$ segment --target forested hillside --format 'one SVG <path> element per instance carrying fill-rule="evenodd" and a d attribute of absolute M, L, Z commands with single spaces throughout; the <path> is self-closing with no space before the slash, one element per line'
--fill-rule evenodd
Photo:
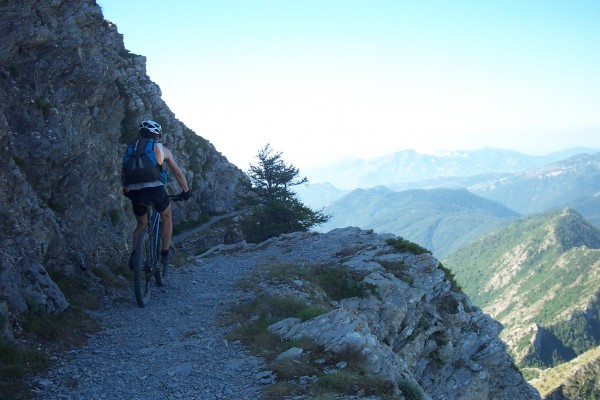
<path fill-rule="evenodd" d="M 393 233 L 407 238 L 430 250 L 438 257 L 442 257 L 457 249 L 493 229 L 519 218 L 519 214 L 499 204 L 474 195 L 463 189 L 449 189 L 415 190 L 396 192 L 384 187 L 379 187 L 366 190 L 358 189 L 349 193 L 325 209 L 325 213 L 333 215 L 329 222 L 319 227 L 320 232 L 347 226 L 355 226 L 366 229 L 373 229 L 378 232 Z"/>
<path fill-rule="evenodd" d="M 550 366 L 573 358 L 600 343 L 600 311 L 598 297 L 600 293 L 600 232 L 573 210 L 566 209 L 560 212 L 520 219 L 488 235 L 447 257 L 444 262 L 453 272 L 463 288 L 473 301 L 506 326 L 502 336 L 508 343 L 521 365 L 537 365 Z"/>

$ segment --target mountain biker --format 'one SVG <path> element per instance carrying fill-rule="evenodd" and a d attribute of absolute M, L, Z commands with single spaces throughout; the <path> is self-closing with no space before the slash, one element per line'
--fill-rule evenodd
<path fill-rule="evenodd" d="M 147 227 L 148 219 L 145 203 L 151 203 L 160 214 L 162 218 L 161 233 L 162 244 L 161 255 L 161 261 L 163 265 L 168 264 L 174 255 L 174 247 L 171 246 L 172 230 L 171 203 L 165 188 L 166 178 L 166 171 L 162 172 L 164 162 L 168 166 L 182 190 L 178 197 L 184 200 L 190 199 L 191 195 L 186 179 L 178 165 L 175 161 L 170 150 L 162 145 L 159 141 L 162 136 L 162 129 L 160 124 L 151 120 L 145 120 L 139 126 L 140 140 L 150 139 L 158 162 L 157 168 L 163 173 L 161 178 L 150 182 L 131 183 L 125 172 L 125 157 L 122 172 L 122 180 L 123 192 L 131 201 L 137 225 L 133 233 L 133 249 L 129 261 L 129 267 L 133 270 L 133 265 L 137 241 L 141 233 Z"/>

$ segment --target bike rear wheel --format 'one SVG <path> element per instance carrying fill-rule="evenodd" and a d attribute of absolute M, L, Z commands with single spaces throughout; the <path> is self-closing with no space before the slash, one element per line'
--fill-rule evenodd
<path fill-rule="evenodd" d="M 146 231 L 142 231 L 139 237 L 135 252 L 134 263 L 134 290 L 137 303 L 139 307 L 144 307 L 150 301 L 150 290 L 152 282 L 151 266 L 156 257 L 153 257 L 152 250 L 152 246 L 150 238 Z"/>
<path fill-rule="evenodd" d="M 168 265 L 163 263 L 160 254 L 162 247 L 161 248 L 162 241 L 160 235 L 157 236 L 156 244 L 155 249 L 156 247 L 156 264 L 154 270 L 155 277 L 157 286 L 164 286 L 166 282 L 166 276 Z"/>

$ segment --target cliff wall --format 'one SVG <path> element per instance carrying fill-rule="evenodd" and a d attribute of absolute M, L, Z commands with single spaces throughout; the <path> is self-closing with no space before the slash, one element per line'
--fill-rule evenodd
<path fill-rule="evenodd" d="M 94 268 L 105 268 L 125 262 L 129 248 L 133 220 L 129 201 L 121 195 L 119 176 L 124 144 L 137 135 L 137 126 L 141 120 L 151 118 L 161 123 L 166 134 L 163 141 L 172 151 L 187 178 L 193 193 L 192 200 L 174 206 L 174 222 L 199 220 L 207 215 L 224 213 L 235 209 L 237 197 L 247 180 L 246 176 L 217 151 L 212 144 L 195 134 L 177 119 L 162 99 L 160 89 L 146 74 L 146 57 L 133 54 L 126 50 L 115 25 L 104 19 L 100 7 L 92 0 L 0 1 L 0 156 L 3 161 L 0 177 L 0 301 L 14 315 L 27 311 L 33 305 L 52 313 L 63 310 L 69 304 L 50 277 L 55 272 L 74 274 Z M 178 185 L 172 179 L 171 193 L 179 193 Z"/>

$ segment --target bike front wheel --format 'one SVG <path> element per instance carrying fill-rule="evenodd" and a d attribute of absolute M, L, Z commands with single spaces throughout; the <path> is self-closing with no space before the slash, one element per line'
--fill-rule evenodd
<path fill-rule="evenodd" d="M 134 290 L 137 303 L 139 307 L 144 307 L 150 301 L 150 292 L 152 277 L 150 267 L 155 259 L 153 256 L 151 249 L 151 242 L 148 234 L 143 230 L 139 237 L 135 251 L 134 264 Z"/>

